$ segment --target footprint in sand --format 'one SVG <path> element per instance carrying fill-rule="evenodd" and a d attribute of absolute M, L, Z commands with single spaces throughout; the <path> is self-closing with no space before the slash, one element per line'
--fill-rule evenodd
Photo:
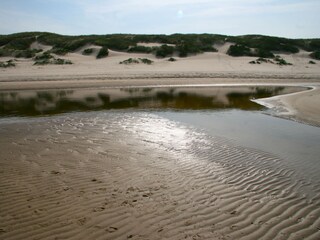
<path fill-rule="evenodd" d="M 105 210 L 105 207 L 96 207 L 98 208 L 94 208 L 93 211 L 94 212 L 101 212 Z"/>
<path fill-rule="evenodd" d="M 114 227 L 109 227 L 105 230 L 107 231 L 105 232 L 112 233 L 118 230 L 118 228 Z"/>

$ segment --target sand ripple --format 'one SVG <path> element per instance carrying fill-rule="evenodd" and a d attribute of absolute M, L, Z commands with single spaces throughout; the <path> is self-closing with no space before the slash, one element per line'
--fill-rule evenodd
<path fill-rule="evenodd" d="M 320 239 L 320 211 L 319 184 L 308 181 L 285 165 L 278 157 L 270 153 L 242 147 L 231 141 L 210 136 L 203 132 L 149 113 L 141 112 L 114 112 L 104 113 L 85 113 L 30 120 L 23 120 L 8 124 L 0 123 L 1 144 L 0 163 L 0 239 Z"/>

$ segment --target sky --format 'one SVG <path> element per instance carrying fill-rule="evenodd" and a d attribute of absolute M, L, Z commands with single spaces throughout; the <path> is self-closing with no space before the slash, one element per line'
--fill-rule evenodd
<path fill-rule="evenodd" d="M 231 35 L 259 34 L 292 38 L 320 38 L 320 0 L 0 0 L 0 34 L 6 34 L 29 31 L 43 31 L 69 35 L 126 33 L 139 34 L 203 33 L 207 33 Z"/>

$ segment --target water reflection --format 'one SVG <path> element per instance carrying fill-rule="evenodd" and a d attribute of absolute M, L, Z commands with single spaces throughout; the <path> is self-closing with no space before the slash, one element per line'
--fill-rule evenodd
<path fill-rule="evenodd" d="M 70 90 L 27 91 L 0 92 L 0 116 L 31 116 L 48 115 L 76 111 L 86 111 L 110 109 L 123 109 L 128 108 L 151 109 L 205 110 L 235 108 L 245 110 L 258 110 L 263 108 L 262 106 L 249 100 L 255 98 L 271 97 L 275 95 L 289 93 L 302 90 L 301 87 L 260 87 L 202 87 L 192 88 L 188 87 L 172 88 L 134 88 L 112 89 L 92 89 Z"/>

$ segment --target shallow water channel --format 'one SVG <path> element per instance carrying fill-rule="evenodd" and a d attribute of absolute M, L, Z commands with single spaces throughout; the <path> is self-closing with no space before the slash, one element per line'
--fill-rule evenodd
<path fill-rule="evenodd" d="M 249 100 L 253 99 L 269 97 L 276 95 L 289 93 L 298 91 L 304 89 L 300 87 L 283 87 L 279 86 L 267 87 L 261 86 L 249 87 L 243 86 L 241 87 L 181 87 L 141 88 L 113 88 L 65 90 L 17 91 L 8 91 L 0 92 L 0 117 L 13 116 L 40 116 L 71 112 L 104 110 L 117 109 L 123 109 L 168 110 L 213 110 L 230 109 L 253 110 L 260 110 L 264 108 L 260 105 Z"/>

